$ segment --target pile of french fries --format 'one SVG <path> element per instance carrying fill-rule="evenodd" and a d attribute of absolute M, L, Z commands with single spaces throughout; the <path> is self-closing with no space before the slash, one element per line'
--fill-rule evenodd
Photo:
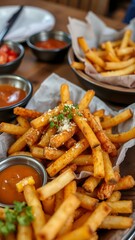
<path fill-rule="evenodd" d="M 71 102 L 69 86 L 66 84 L 62 84 L 60 90 L 60 101 L 54 109 L 50 109 L 46 112 L 42 113 L 33 110 L 17 107 L 13 110 L 16 115 L 16 124 L 2 122 L 0 125 L 0 132 L 5 132 L 11 134 L 15 137 L 15 142 L 8 148 L 8 155 L 26 155 L 31 156 L 43 163 L 49 177 L 47 184 L 36 189 L 30 179 L 26 184 L 19 183 L 19 191 L 23 191 L 27 205 L 32 207 L 32 212 L 34 216 L 34 220 L 31 226 L 18 226 L 17 235 L 12 234 L 6 239 L 29 240 L 33 239 L 44 240 L 51 240 L 55 239 L 60 240 L 93 240 L 98 239 L 99 229 L 129 229 L 132 225 L 134 220 L 130 216 L 133 211 L 133 204 L 132 200 L 122 200 L 122 191 L 134 187 L 135 181 L 131 175 L 121 176 L 119 169 L 113 166 L 114 157 L 116 158 L 121 145 L 131 139 L 135 138 L 135 127 L 126 132 L 115 134 L 113 132 L 113 128 L 133 117 L 133 113 L 130 109 L 126 109 L 114 116 L 105 114 L 105 109 L 99 109 L 92 113 L 88 107 L 95 94 L 94 90 L 88 90 L 78 104 Z M 77 176 L 82 172 L 87 174 L 82 179 L 78 180 Z M 0 208 L 0 219 L 4 219 L 4 209 Z"/>
<path fill-rule="evenodd" d="M 133 74 L 135 73 L 135 42 L 132 41 L 132 31 L 129 29 L 127 29 L 124 34 L 122 39 L 115 41 L 110 41 L 104 42 L 97 48 L 90 48 L 87 43 L 86 39 L 82 36 L 78 37 L 78 44 L 80 48 L 83 52 L 84 54 L 85 60 L 91 63 L 94 67 L 98 73 L 105 77 L 117 76 L 121 76 Z M 76 69 L 83 70 L 85 69 L 85 66 L 83 62 L 79 62 L 73 61 L 71 64 L 72 67 Z"/>

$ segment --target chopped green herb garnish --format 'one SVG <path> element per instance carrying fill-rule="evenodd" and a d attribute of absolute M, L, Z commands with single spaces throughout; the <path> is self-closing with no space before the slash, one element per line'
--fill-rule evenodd
<path fill-rule="evenodd" d="M 0 234 L 4 235 L 8 235 L 10 232 L 14 232 L 16 231 L 17 223 L 19 223 L 21 225 L 28 225 L 32 222 L 34 218 L 32 214 L 31 207 L 26 205 L 26 203 L 24 202 L 16 202 L 18 201 L 14 202 L 14 207 L 13 209 L 9 209 L 7 206 L 5 209 L 5 220 L 0 220 Z"/>

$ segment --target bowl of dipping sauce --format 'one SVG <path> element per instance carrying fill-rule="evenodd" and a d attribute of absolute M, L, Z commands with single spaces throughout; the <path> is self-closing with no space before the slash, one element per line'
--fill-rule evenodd
<path fill-rule="evenodd" d="M 0 74 L 11 73 L 15 71 L 19 66 L 20 65 L 22 60 L 24 56 L 24 47 L 19 43 L 11 41 L 4 41 L 0 47 Z"/>
<path fill-rule="evenodd" d="M 31 176 L 34 178 L 35 184 L 35 188 L 38 188 L 46 184 L 47 180 L 47 174 L 43 165 L 35 159 L 31 157 L 27 156 L 19 155 L 17 156 L 12 156 L 8 157 L 0 162 L 0 207 L 7 207 L 5 206 L 13 207 L 13 202 L 15 201 L 19 201 L 21 202 L 25 200 L 22 192 L 18 192 L 16 186 L 16 184 L 24 178 L 27 177 Z"/>
<path fill-rule="evenodd" d="M 17 75 L 12 75 L 8 74 L 6 75 L 0 75 L 0 122 L 3 121 L 8 121 L 12 120 L 15 116 L 13 113 L 13 109 L 18 106 L 23 107 L 25 107 L 32 95 L 33 89 L 32 83 L 28 80 L 22 77 Z"/>
<path fill-rule="evenodd" d="M 30 48 L 37 59 L 41 61 L 52 62 L 56 62 L 56 63 L 63 60 L 67 53 L 71 44 L 71 40 L 70 35 L 62 31 L 51 31 L 49 32 L 44 31 L 40 32 L 31 36 L 30 37 L 27 41 L 27 43 Z"/>

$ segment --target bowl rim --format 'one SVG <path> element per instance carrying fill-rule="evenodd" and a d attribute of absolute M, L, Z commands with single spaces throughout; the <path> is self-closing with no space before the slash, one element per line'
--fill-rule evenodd
<path fill-rule="evenodd" d="M 25 51 L 23 45 L 17 42 L 12 41 L 8 40 L 4 40 L 3 43 L 3 44 L 7 44 L 8 46 L 8 43 L 12 43 L 17 46 L 18 46 L 20 50 L 21 50 L 19 56 L 18 54 L 17 58 L 10 62 L 4 64 L 0 64 L 0 69 L 4 68 L 2 67 L 7 67 L 12 65 L 13 64 L 14 64 L 23 58 Z"/>
<path fill-rule="evenodd" d="M 24 98 L 20 101 L 12 105 L 3 107 L 0 107 L 0 112 L 3 111 L 9 110 L 18 106 L 18 104 L 20 105 L 22 104 L 31 98 L 33 91 L 33 86 L 31 82 L 27 79 L 19 75 L 13 74 L 2 74 L 0 75 L 0 79 L 3 77 L 10 78 L 14 77 L 12 78 L 22 79 L 26 82 L 29 87 L 29 90 L 25 97 L 26 98 Z"/>
<path fill-rule="evenodd" d="M 71 65 L 72 61 L 76 60 L 75 59 L 75 55 L 73 51 L 73 48 L 71 47 L 68 52 L 68 62 L 70 66 L 76 75 L 77 75 L 81 78 L 82 78 L 86 81 L 94 85 L 104 89 L 110 90 L 115 92 L 124 93 L 129 93 L 134 95 L 135 93 L 135 88 L 126 88 L 121 86 L 117 86 L 97 81 L 89 76 L 85 73 L 83 71 L 74 69 Z"/>
<path fill-rule="evenodd" d="M 44 31 L 40 31 L 37 33 L 32 35 L 28 38 L 26 42 L 28 46 L 34 50 L 38 50 L 40 52 L 58 52 L 65 49 L 69 48 L 71 44 L 71 38 L 70 34 L 64 31 L 58 30 L 45 31 L 43 30 Z M 49 49 L 45 49 L 37 47 L 33 44 L 31 42 L 31 38 L 39 35 L 40 34 L 41 34 L 44 33 L 49 36 L 51 34 L 65 34 L 68 39 L 70 42 L 67 42 L 66 40 L 67 45 L 61 48 Z"/>
<path fill-rule="evenodd" d="M 6 157 L 1 160 L 0 161 L 0 172 L 1 172 L 5 169 L 11 166 L 18 165 L 24 165 L 33 167 L 37 172 L 38 172 L 36 168 L 34 167 L 36 163 L 37 168 L 41 170 L 42 172 L 42 186 L 46 184 L 47 182 L 48 176 L 46 171 L 44 165 L 34 158 L 30 156 L 24 155 L 16 155 L 14 156 L 10 156 Z M 13 204 L 5 204 L 0 202 L 0 207 L 8 207 L 13 208 Z M 18 161 L 14 163 L 13 160 Z M 9 163 L 9 165 L 8 166 L 5 164 Z M 19 159 L 20 161 L 17 160 Z M 21 163 L 19 162 L 22 161 Z M 2 167 L 3 164 L 3 169 Z M 13 165 L 12 163 L 13 161 Z"/>

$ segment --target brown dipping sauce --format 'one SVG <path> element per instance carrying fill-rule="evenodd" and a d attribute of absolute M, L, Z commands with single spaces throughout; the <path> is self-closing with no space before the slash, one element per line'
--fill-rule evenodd
<path fill-rule="evenodd" d="M 17 88 L 13 86 L 11 86 L 7 84 L 4 84 L 0 85 L 0 107 L 3 107 L 10 106 L 17 103 L 18 102 L 22 100 L 26 97 L 26 92 L 23 90 L 19 88 Z"/>
<path fill-rule="evenodd" d="M 35 181 L 35 187 L 38 188 L 41 186 L 42 186 L 42 181 L 41 177 L 37 171 L 33 168 L 31 166 L 25 165 L 15 165 L 7 168 L 0 172 L 0 202 L 4 204 L 13 204 L 14 201 L 24 201 L 24 198 L 23 193 L 18 193 L 16 186 L 16 182 L 17 183 L 21 180 L 26 177 L 33 176 L 33 177 Z"/>
<path fill-rule="evenodd" d="M 35 46 L 39 48 L 51 50 L 51 49 L 55 49 L 62 48 L 68 45 L 67 44 L 65 41 L 54 39 L 49 39 L 45 41 L 40 41 L 35 43 Z"/>

